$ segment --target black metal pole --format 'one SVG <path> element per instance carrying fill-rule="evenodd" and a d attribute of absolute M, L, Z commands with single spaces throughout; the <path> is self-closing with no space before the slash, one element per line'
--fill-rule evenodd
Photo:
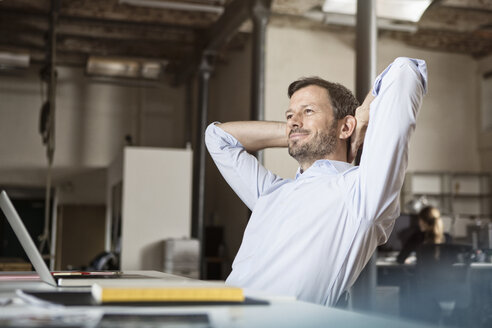
<path fill-rule="evenodd" d="M 376 5 L 376 0 L 358 0 L 357 5 L 356 41 L 356 96 L 361 104 L 369 91 L 376 76 L 376 61 L 377 39 L 377 28 Z"/>
<path fill-rule="evenodd" d="M 47 155 L 50 166 L 53 162 L 55 147 L 55 120 L 56 98 L 56 82 L 57 77 L 56 66 L 56 49 L 57 45 L 56 41 L 57 37 L 56 29 L 57 27 L 60 4 L 60 0 L 52 0 L 51 7 L 50 32 L 49 58 L 48 61 L 49 72 L 48 93 L 48 100 L 50 105 L 49 126 L 49 138 L 47 144 Z"/>
<path fill-rule="evenodd" d="M 192 237 L 199 239 L 200 251 L 199 257 L 200 259 L 200 279 L 206 279 L 204 252 L 204 232 L 205 210 L 205 151 L 204 134 L 207 126 L 209 98 L 209 82 L 213 69 L 213 60 L 215 56 L 210 54 L 204 54 L 199 70 L 199 87 L 197 132 L 194 146 L 193 185 L 193 210 L 192 233 Z"/>
<path fill-rule="evenodd" d="M 57 81 L 56 62 L 56 52 L 57 28 L 60 5 L 60 0 L 51 0 L 51 7 L 48 54 L 47 59 L 47 69 L 46 76 L 48 84 L 48 96 L 49 112 L 47 126 L 47 130 L 46 151 L 48 168 L 47 166 L 45 201 L 45 206 L 44 229 L 42 234 L 39 238 L 39 251 L 43 254 L 45 248 L 48 252 L 51 264 L 52 253 L 50 241 L 50 214 L 52 210 L 51 207 L 52 170 L 55 148 L 55 120 L 56 98 L 56 85 Z"/>
<path fill-rule="evenodd" d="M 191 145 L 192 139 L 192 131 L 191 127 L 193 126 L 193 119 L 192 115 L 194 103 L 193 100 L 194 91 L 193 84 L 193 79 L 190 78 L 186 83 L 185 90 L 185 105 L 184 122 L 184 126 L 185 126 L 183 135 L 184 145 L 185 146 Z"/>
<path fill-rule="evenodd" d="M 356 41 L 356 96 L 361 104 L 365 97 L 370 90 L 373 82 L 376 76 L 376 59 L 377 33 L 376 0 L 357 0 Z M 359 277 L 351 292 L 352 304 L 355 310 L 370 311 L 374 309 L 374 300 L 376 292 L 377 280 L 377 269 L 376 265 L 377 249 Z M 357 166 L 360 159 L 360 153 L 356 161 Z"/>
<path fill-rule="evenodd" d="M 251 120 L 265 120 L 265 58 L 266 36 L 266 30 L 269 18 L 271 1 L 257 0 L 252 7 L 253 34 L 252 47 L 252 66 L 251 89 Z M 257 153 L 257 157 L 260 163 L 263 163 L 263 152 L 261 151 Z"/>

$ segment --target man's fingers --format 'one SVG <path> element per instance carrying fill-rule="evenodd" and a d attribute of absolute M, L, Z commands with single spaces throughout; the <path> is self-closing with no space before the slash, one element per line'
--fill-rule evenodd
<path fill-rule="evenodd" d="M 361 149 L 363 143 L 359 140 L 353 140 L 355 141 L 351 143 L 351 147 L 350 152 L 348 158 L 348 162 L 351 163 L 356 159 L 359 149 Z"/>
<path fill-rule="evenodd" d="M 356 140 L 355 140 L 351 143 L 350 152 L 348 158 L 348 162 L 351 163 L 354 161 L 358 150 L 359 145 L 358 144 Z"/>

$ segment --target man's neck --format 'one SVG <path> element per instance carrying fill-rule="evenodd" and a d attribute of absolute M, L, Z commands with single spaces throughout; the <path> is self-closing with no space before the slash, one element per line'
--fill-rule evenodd
<path fill-rule="evenodd" d="M 315 159 L 303 162 L 299 162 L 300 169 L 301 173 L 305 172 L 307 170 L 318 160 L 330 160 L 334 161 L 347 162 L 347 158 L 345 154 L 345 156 L 341 156 L 340 154 L 331 154 L 321 158 Z"/>
<path fill-rule="evenodd" d="M 301 169 L 301 173 L 307 170 L 318 160 L 328 160 L 344 162 L 348 162 L 347 144 L 345 140 L 342 144 L 340 141 L 332 152 L 324 156 L 316 157 L 314 154 L 312 157 L 306 156 L 303 158 L 295 158 L 298 162 Z"/>

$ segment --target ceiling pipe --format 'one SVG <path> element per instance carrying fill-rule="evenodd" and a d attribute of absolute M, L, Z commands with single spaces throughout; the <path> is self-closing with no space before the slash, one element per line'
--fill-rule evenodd
<path fill-rule="evenodd" d="M 266 30 L 270 14 L 271 0 L 256 0 L 252 7 L 251 13 L 253 24 L 252 57 L 251 95 L 251 112 L 251 119 L 254 120 L 260 121 L 265 119 L 265 74 Z M 264 159 L 264 152 L 259 150 L 256 154 L 259 162 L 263 165 Z"/>
<path fill-rule="evenodd" d="M 170 1 L 156 0 L 119 0 L 119 4 L 126 4 L 134 6 L 138 6 L 155 8 L 162 9 L 167 9 L 183 11 L 187 11 L 204 12 L 218 14 L 223 14 L 224 8 L 218 6 L 202 4 L 186 3 Z"/>
<path fill-rule="evenodd" d="M 200 279 L 206 279 L 206 266 L 204 254 L 205 244 L 204 245 L 205 237 L 205 184 L 206 154 L 204 138 L 205 131 L 208 123 L 209 95 L 209 86 L 210 78 L 214 68 L 215 54 L 212 53 L 208 54 L 204 54 L 199 70 L 199 82 L 197 130 L 194 150 L 193 153 L 193 186 L 192 195 L 193 199 L 192 206 L 192 236 L 198 239 L 199 243 L 200 275 Z"/>

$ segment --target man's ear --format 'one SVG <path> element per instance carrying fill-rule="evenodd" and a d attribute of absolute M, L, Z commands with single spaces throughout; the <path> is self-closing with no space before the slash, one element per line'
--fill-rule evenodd
<path fill-rule="evenodd" d="M 340 139 L 345 140 L 349 139 L 355 130 L 357 122 L 354 116 L 350 115 L 348 115 L 344 117 L 344 118 L 340 120 L 339 125 L 339 137 Z"/>

